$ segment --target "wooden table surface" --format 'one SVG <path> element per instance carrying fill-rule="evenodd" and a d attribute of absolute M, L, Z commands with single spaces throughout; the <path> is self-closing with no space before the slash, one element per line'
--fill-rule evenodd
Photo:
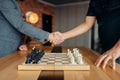
<path fill-rule="evenodd" d="M 120 80 L 120 65 L 116 64 L 117 65 L 117 69 L 115 71 L 109 66 L 105 67 L 107 68 L 103 70 L 101 67 L 97 68 L 94 64 L 95 61 L 98 57 L 97 53 L 93 51 L 90 49 L 84 47 L 77 47 L 78 48 L 80 49 L 80 51 L 83 55 L 83 56 L 87 58 L 87 62 L 90 66 L 90 70 L 88 71 L 19 71 L 17 70 L 17 66 L 23 62 L 27 58 L 25 57 L 26 53 L 27 53 L 31 51 L 31 49 L 27 51 L 19 51 L 4 57 L 0 58 L 0 80 Z M 53 47 L 44 47 L 41 49 L 44 49 L 46 53 L 51 51 Z M 76 48 L 74 47 L 62 47 L 62 52 L 67 52 L 67 48 L 68 49 Z"/>

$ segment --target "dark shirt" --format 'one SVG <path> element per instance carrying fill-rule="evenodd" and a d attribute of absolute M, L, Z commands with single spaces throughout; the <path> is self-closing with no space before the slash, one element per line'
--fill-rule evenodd
<path fill-rule="evenodd" d="M 119 40 L 120 36 L 120 0 L 91 0 L 91 2 L 90 2 L 88 11 L 87 16 L 95 16 L 97 20 L 99 28 L 99 35 L 100 41 L 102 45 L 102 49 L 105 51 L 113 47 L 118 40 Z"/>

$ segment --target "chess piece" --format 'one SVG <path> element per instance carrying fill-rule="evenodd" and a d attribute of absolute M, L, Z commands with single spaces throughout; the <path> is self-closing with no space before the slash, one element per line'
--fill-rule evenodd
<path fill-rule="evenodd" d="M 78 64 L 84 64 L 82 57 L 83 56 L 80 56 L 77 58 Z"/>
<path fill-rule="evenodd" d="M 71 53 L 70 49 L 68 49 L 67 55 L 69 58 Z"/>
<path fill-rule="evenodd" d="M 73 53 L 75 57 L 76 59 L 78 55 L 78 48 L 74 48 L 73 51 Z"/>
<path fill-rule="evenodd" d="M 32 51 L 31 55 L 33 56 L 31 56 L 32 58 L 33 61 L 34 59 L 39 52 L 38 48 L 34 48 Z"/>
<path fill-rule="evenodd" d="M 72 55 L 70 60 L 72 64 L 76 64 L 75 60 L 73 56 Z"/>
<path fill-rule="evenodd" d="M 36 56 L 35 56 L 33 64 L 37 64 L 39 60 L 43 57 L 44 54 L 44 50 L 41 51 L 40 50 Z"/>
<path fill-rule="evenodd" d="M 33 47 L 32 50 L 32 52 L 31 53 L 27 55 L 27 58 L 25 64 L 31 64 L 34 60 L 38 54 L 39 51 L 38 48 Z"/>
<path fill-rule="evenodd" d="M 81 55 L 78 48 L 74 48 L 73 51 L 74 57 L 75 57 L 78 64 L 84 64 L 82 57 L 82 53 Z"/>
<path fill-rule="evenodd" d="M 25 60 L 25 64 L 30 64 L 32 62 L 31 55 L 32 54 L 28 54 L 27 57 L 26 62 Z"/>

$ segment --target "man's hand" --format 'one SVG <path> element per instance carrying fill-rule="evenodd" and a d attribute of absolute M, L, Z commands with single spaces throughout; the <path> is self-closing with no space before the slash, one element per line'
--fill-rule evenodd
<path fill-rule="evenodd" d="M 106 52 L 98 58 L 95 64 L 98 68 L 102 63 L 103 63 L 102 67 L 105 68 L 107 63 L 108 63 L 109 60 L 113 61 L 112 62 L 112 68 L 115 69 L 116 67 L 116 62 L 115 62 L 118 57 L 120 57 L 120 43 L 119 45 L 120 41 L 119 39 L 119 42 L 111 49 Z"/>
<path fill-rule="evenodd" d="M 28 50 L 27 46 L 24 44 L 19 46 L 19 50 L 22 50 L 20 51 L 24 50 Z"/>
<path fill-rule="evenodd" d="M 64 41 L 63 34 L 59 32 L 54 32 L 49 34 L 49 38 L 48 41 L 54 44 L 59 44 L 63 42 Z"/>

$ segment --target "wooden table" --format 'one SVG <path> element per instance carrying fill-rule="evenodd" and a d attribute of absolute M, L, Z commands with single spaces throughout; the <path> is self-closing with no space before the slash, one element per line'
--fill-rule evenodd
<path fill-rule="evenodd" d="M 94 63 L 98 57 L 98 54 L 90 49 L 83 47 L 77 47 L 79 48 L 81 53 L 87 58 L 87 63 L 91 66 L 90 71 L 19 71 L 17 70 L 17 66 L 23 62 L 26 58 L 26 56 L 25 58 L 26 53 L 30 52 L 32 50 L 24 51 L 19 51 L 2 58 L 0 58 L 0 80 L 120 80 L 120 65 L 117 64 L 117 68 L 114 72 L 110 66 L 107 66 L 106 69 L 103 70 L 100 66 L 100 68 L 97 68 L 94 64 Z M 46 50 L 44 51 L 47 52 L 51 52 L 51 51 L 53 47 L 43 47 L 42 49 Z M 71 49 L 76 47 L 63 47 L 62 48 L 62 52 L 67 52 L 67 50 L 68 48 Z"/>

